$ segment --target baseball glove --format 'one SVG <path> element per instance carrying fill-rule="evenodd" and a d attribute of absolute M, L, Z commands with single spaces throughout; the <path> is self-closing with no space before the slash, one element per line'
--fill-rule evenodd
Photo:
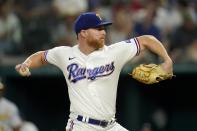
<path fill-rule="evenodd" d="M 171 79 L 173 75 L 173 74 L 166 73 L 162 68 L 161 65 L 153 64 L 140 64 L 140 65 L 134 68 L 131 74 L 130 72 L 129 75 L 130 75 L 135 79 L 140 82 L 144 83 L 145 84 L 152 84 L 157 83 L 164 80 L 169 79 Z"/>

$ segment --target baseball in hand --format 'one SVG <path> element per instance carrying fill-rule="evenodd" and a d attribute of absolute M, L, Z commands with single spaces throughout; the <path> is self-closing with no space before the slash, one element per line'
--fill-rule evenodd
<path fill-rule="evenodd" d="M 20 75 L 25 76 L 29 76 L 30 74 L 29 68 L 25 67 L 25 68 L 22 69 L 22 67 L 19 71 Z"/>

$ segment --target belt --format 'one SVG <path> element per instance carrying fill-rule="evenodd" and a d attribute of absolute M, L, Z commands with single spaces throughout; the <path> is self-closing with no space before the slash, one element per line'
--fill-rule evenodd
<path fill-rule="evenodd" d="M 111 124 L 115 122 L 115 120 L 108 121 L 104 120 L 100 120 L 94 119 L 91 118 L 87 119 L 84 117 L 80 115 L 78 115 L 77 118 L 78 121 L 84 122 L 95 125 L 100 126 L 104 128 L 108 126 L 108 124 Z"/>

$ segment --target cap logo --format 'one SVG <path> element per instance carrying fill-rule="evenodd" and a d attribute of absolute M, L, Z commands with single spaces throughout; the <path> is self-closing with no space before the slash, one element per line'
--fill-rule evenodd
<path fill-rule="evenodd" d="M 102 20 L 99 14 L 96 14 L 97 17 L 101 20 Z"/>

